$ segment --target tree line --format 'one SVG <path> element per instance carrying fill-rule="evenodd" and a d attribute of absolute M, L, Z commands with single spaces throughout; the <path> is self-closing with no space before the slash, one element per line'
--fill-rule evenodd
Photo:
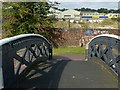
<path fill-rule="evenodd" d="M 120 13 L 120 9 L 117 10 L 111 9 L 102 8 L 98 9 L 85 8 L 77 9 L 79 8 L 75 9 L 75 10 L 80 11 L 88 11 L 92 12 L 105 13 Z"/>
<path fill-rule="evenodd" d="M 79 8 L 81 9 L 77 8 L 73 10 L 82 11 L 94 12 L 103 13 L 120 13 L 120 9 L 115 10 L 113 9 L 102 8 L 98 9 L 85 8 Z M 62 9 L 54 8 L 59 10 L 62 11 L 69 10 L 65 8 Z"/>

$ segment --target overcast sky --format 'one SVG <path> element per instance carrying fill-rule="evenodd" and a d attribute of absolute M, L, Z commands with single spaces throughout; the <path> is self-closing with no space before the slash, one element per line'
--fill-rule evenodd
<path fill-rule="evenodd" d="M 58 8 L 62 8 L 60 9 L 65 8 L 69 9 L 82 8 L 87 8 L 96 9 L 103 8 L 112 9 L 116 9 L 117 11 L 118 7 L 118 2 L 60 2 L 60 5 L 59 3 Z"/>
<path fill-rule="evenodd" d="M 0 0 L 1 1 L 39 1 L 37 2 L 42 1 L 50 1 L 55 2 L 53 1 L 62 2 L 119 2 L 120 0 Z"/>
<path fill-rule="evenodd" d="M 59 7 L 57 8 L 65 8 L 69 9 L 80 8 L 84 8 L 82 7 L 87 8 L 97 9 L 102 8 L 112 9 L 116 9 L 120 8 L 120 5 L 118 5 L 118 2 L 120 2 L 120 0 L 51 0 L 49 1 L 55 2 L 56 1 L 60 3 Z"/>
<path fill-rule="evenodd" d="M 52 1 L 65 2 L 119 2 L 120 0 L 49 0 Z"/>
<path fill-rule="evenodd" d="M 13 1 L 14 3 L 14 1 L 18 2 L 23 1 L 29 1 L 27 2 L 33 1 L 31 2 L 35 1 L 33 2 L 38 1 L 36 2 L 45 1 L 49 1 L 56 2 L 54 1 L 60 2 L 60 6 L 59 4 L 58 8 L 65 8 L 69 9 L 80 8 L 84 8 L 82 7 L 87 8 L 91 8 L 95 9 L 102 8 L 112 9 L 116 9 L 120 8 L 120 4 L 119 6 L 118 3 L 120 0 L 0 0 L 1 1 Z"/>

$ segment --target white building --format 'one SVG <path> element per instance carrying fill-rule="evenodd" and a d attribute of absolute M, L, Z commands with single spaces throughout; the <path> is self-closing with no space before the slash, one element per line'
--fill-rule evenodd
<path fill-rule="evenodd" d="M 80 22 L 78 21 L 83 22 L 84 19 L 85 21 L 85 19 L 89 21 L 87 22 L 102 22 L 104 19 L 109 18 L 117 18 L 119 14 L 117 13 L 110 13 L 108 14 L 95 12 L 91 12 L 87 11 L 89 12 L 83 11 L 80 12 L 80 11 L 73 10 L 75 9 L 70 9 L 62 12 L 62 11 L 52 8 L 51 7 L 49 11 L 52 13 L 48 15 L 54 15 L 56 19 L 57 18 L 59 20 L 64 20 L 62 19 L 66 20 L 70 20 L 70 22 L 75 22 L 73 21 L 78 22 Z"/>
<path fill-rule="evenodd" d="M 50 14 L 48 14 L 48 16 L 53 15 L 56 17 L 54 18 L 58 18 L 58 16 L 60 16 L 61 12 L 62 14 L 62 11 L 52 8 L 50 8 L 49 12 L 50 10 Z"/>
<path fill-rule="evenodd" d="M 70 9 L 65 11 L 64 11 L 60 14 L 59 14 L 58 18 L 61 19 L 71 20 L 70 21 L 70 22 L 79 21 L 80 19 L 80 12 L 72 9 Z"/>

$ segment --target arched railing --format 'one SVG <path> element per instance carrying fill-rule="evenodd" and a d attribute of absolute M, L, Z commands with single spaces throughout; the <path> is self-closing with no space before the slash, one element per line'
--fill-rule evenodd
<path fill-rule="evenodd" d="M 98 57 L 99 58 L 107 64 L 118 76 L 120 70 L 118 66 L 118 64 L 120 61 L 120 37 L 116 35 L 104 34 L 101 35 L 99 35 L 93 38 L 88 44 L 88 59 L 90 59 L 94 57 Z"/>
<path fill-rule="evenodd" d="M 0 88 L 4 88 L 8 87 L 17 81 L 19 77 L 25 73 L 32 65 L 36 63 L 41 62 L 48 60 L 52 58 L 52 47 L 50 43 L 47 39 L 40 35 L 36 34 L 24 34 L 16 36 L 8 38 L 7 38 L 0 40 L 0 57 L 3 57 L 0 60 Z"/>

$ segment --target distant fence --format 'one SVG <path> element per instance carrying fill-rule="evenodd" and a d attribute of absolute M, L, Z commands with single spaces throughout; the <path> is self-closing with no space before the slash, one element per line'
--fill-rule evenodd
<path fill-rule="evenodd" d="M 69 28 L 71 29 L 65 28 L 63 28 L 62 31 L 62 36 L 65 40 L 64 41 L 60 46 L 82 46 L 86 45 L 87 42 L 91 40 L 90 39 L 94 37 L 95 36 L 102 34 L 112 34 L 120 36 L 119 30 L 117 29 L 94 29 L 94 30 L 90 28 L 88 29 L 74 28 Z M 93 32 L 93 34 L 89 35 L 84 35 L 84 32 L 87 30 L 92 30 Z"/>

